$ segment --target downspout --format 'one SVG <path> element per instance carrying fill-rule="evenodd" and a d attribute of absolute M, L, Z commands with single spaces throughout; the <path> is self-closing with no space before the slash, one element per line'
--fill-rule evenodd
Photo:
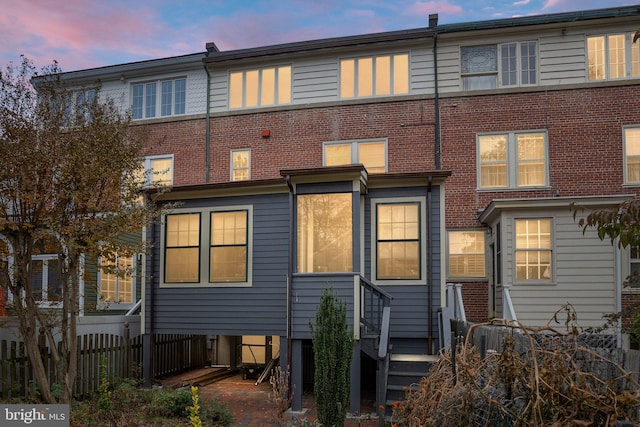
<path fill-rule="evenodd" d="M 437 48 L 437 37 L 438 35 L 437 30 L 438 14 L 431 14 L 429 17 L 429 28 L 433 28 L 433 47 L 434 69 L 434 116 L 435 114 L 434 123 L 434 144 L 435 170 L 441 170 L 441 148 L 440 127 L 439 92 L 438 71 Z"/>
<path fill-rule="evenodd" d="M 294 199 L 294 192 L 291 180 L 291 175 L 286 175 L 286 181 L 289 191 L 289 230 L 288 249 L 287 286 L 287 312 L 286 325 L 287 347 L 287 361 L 289 370 L 291 369 L 292 361 L 292 286 L 293 266 L 294 258 L 293 254 L 294 244 L 294 209 L 293 205 Z M 288 394 L 288 399 L 292 398 L 291 376 L 290 373 L 287 377 L 288 382 L 287 386 Z"/>
<path fill-rule="evenodd" d="M 206 94 L 206 116 L 205 123 L 206 121 L 205 138 L 205 175 L 204 177 L 205 183 L 209 183 L 209 166 L 210 158 L 209 160 L 210 152 L 210 94 L 211 78 L 210 73 L 206 64 L 204 64 L 204 69 L 206 73 L 207 77 Z"/>
<path fill-rule="evenodd" d="M 428 301 L 428 354 L 434 354 L 433 349 L 433 318 L 433 270 L 432 266 L 433 258 L 433 251 L 432 214 L 431 210 L 432 196 L 432 176 L 429 176 L 428 180 L 427 195 L 427 260 L 427 279 Z"/>

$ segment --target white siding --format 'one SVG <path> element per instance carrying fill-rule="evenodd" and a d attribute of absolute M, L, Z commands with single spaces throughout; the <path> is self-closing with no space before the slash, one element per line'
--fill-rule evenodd
<path fill-rule="evenodd" d="M 511 284 L 511 294 L 518 320 L 528 326 L 544 326 L 552 319 L 553 315 L 564 304 L 569 303 L 576 309 L 578 324 L 582 327 L 600 326 L 604 325 L 603 314 L 615 312 L 615 252 L 609 242 L 600 240 L 595 231 L 589 231 L 584 235 L 568 209 L 550 211 L 529 211 L 519 214 L 503 214 L 503 228 L 505 254 L 503 268 L 505 283 Z M 515 269 L 515 218 L 552 218 L 554 283 L 549 285 L 526 285 L 514 283 Z M 551 322 L 551 326 L 562 328 L 565 323 L 557 324 Z M 563 322 L 563 317 L 559 314 L 558 321 Z"/>
<path fill-rule="evenodd" d="M 412 94 L 434 94 L 434 72 L 433 49 L 414 49 L 411 51 L 410 72 L 410 86 Z"/>
<path fill-rule="evenodd" d="M 439 91 L 442 93 L 446 93 L 455 92 L 460 90 L 460 49 L 458 44 L 438 44 L 438 77 Z"/>
<path fill-rule="evenodd" d="M 585 38 L 583 34 L 575 34 L 571 35 L 556 35 L 540 38 L 539 43 L 539 76 L 541 85 L 549 85 L 579 83 L 586 81 L 586 55 Z"/>

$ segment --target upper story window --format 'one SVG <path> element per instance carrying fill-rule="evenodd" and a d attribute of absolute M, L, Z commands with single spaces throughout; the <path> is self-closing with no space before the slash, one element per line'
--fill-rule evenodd
<path fill-rule="evenodd" d="M 185 114 L 186 102 L 186 78 L 172 79 L 132 84 L 132 119 L 139 119 L 152 118 L 160 116 L 180 115 Z"/>
<path fill-rule="evenodd" d="M 628 184 L 640 184 L 640 127 L 629 127 L 623 129 L 624 149 L 625 183 Z"/>
<path fill-rule="evenodd" d="M 619 79 L 629 77 L 636 77 L 640 76 L 640 48 L 638 43 L 632 43 L 632 35 L 629 33 L 622 33 L 618 34 L 613 34 L 593 36 L 587 38 L 588 61 L 588 80 L 598 80 Z"/>
<path fill-rule="evenodd" d="M 145 175 L 144 184 L 147 186 L 169 186 L 173 185 L 173 155 L 161 155 L 157 156 L 147 156 L 144 160 L 144 169 Z"/>
<path fill-rule="evenodd" d="M 291 65 L 230 72 L 229 77 L 229 108 L 233 109 L 288 104 L 291 102 Z"/>
<path fill-rule="evenodd" d="M 353 98 L 405 94 L 409 93 L 409 56 L 406 52 L 402 54 L 383 55 L 340 60 L 340 98 Z"/>
<path fill-rule="evenodd" d="M 448 231 L 448 277 L 463 278 L 482 278 L 486 277 L 485 268 L 485 235 L 484 231 L 476 230 L 462 230 L 458 231 Z"/>
<path fill-rule="evenodd" d="M 352 233 L 352 193 L 333 193 L 331 194 L 297 195 L 297 260 L 298 272 L 305 273 L 330 272 L 353 272 Z"/>
<path fill-rule="evenodd" d="M 250 171 L 251 167 L 250 160 L 250 154 L 252 152 L 248 149 L 242 149 L 238 150 L 231 150 L 231 181 L 241 181 L 250 179 Z"/>
<path fill-rule="evenodd" d="M 537 84 L 537 42 L 529 41 L 525 42 L 514 42 L 495 45 L 469 46 L 461 48 L 461 74 L 463 90 L 494 89 L 498 87 L 507 87 Z"/>
<path fill-rule="evenodd" d="M 538 187 L 548 185 L 548 169 L 547 136 L 546 131 L 538 131 L 534 132 L 513 132 L 498 134 L 490 134 L 478 135 L 477 139 L 478 147 L 478 185 L 479 189 Z"/>
<path fill-rule="evenodd" d="M 116 254 L 115 261 L 109 262 L 101 258 L 101 268 L 99 278 L 99 285 L 101 300 L 106 303 L 121 304 L 132 304 L 134 297 L 134 285 L 135 281 L 134 256 L 120 256 Z"/>
<path fill-rule="evenodd" d="M 516 219 L 515 222 L 515 279 L 517 283 L 530 282 L 551 282 L 552 276 L 552 234 L 551 219 Z"/>
<path fill-rule="evenodd" d="M 343 141 L 329 142 L 324 142 L 324 166 L 333 166 L 353 164 L 363 164 L 369 173 L 383 173 L 387 171 L 387 158 L 386 139 L 380 140 Z"/>

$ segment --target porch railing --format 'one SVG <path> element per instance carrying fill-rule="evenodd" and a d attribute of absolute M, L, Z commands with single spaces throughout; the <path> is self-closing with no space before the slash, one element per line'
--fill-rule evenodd
<path fill-rule="evenodd" d="M 383 290 L 372 283 L 364 277 L 360 277 L 360 324 L 362 328 L 363 335 L 381 335 L 386 327 L 387 334 L 388 332 L 390 311 L 390 307 L 393 297 Z"/>

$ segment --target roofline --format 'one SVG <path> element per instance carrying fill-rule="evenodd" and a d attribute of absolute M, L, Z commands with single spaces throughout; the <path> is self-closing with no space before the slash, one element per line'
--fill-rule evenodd
<path fill-rule="evenodd" d="M 320 39 L 265 46 L 218 52 L 210 52 L 208 56 L 202 60 L 205 64 L 240 59 L 286 54 L 309 52 L 324 49 L 347 47 L 388 42 L 427 39 L 433 37 L 433 28 L 425 27 L 413 29 L 393 31 L 359 35 Z"/>
<path fill-rule="evenodd" d="M 627 17 L 631 17 L 640 15 L 640 6 L 636 5 L 634 6 L 629 6 L 608 8 L 569 12 L 537 15 L 530 16 L 471 22 L 446 24 L 437 26 L 435 31 L 439 34 L 479 30 L 483 30 L 536 25 L 566 23 L 601 19 Z"/>

